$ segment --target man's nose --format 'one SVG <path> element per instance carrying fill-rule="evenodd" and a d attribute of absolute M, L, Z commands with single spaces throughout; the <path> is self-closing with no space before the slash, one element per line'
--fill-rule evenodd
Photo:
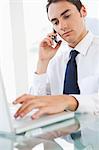
<path fill-rule="evenodd" d="M 63 31 L 66 31 L 68 27 L 66 21 L 62 21 L 62 19 L 59 24 L 59 29 Z"/>

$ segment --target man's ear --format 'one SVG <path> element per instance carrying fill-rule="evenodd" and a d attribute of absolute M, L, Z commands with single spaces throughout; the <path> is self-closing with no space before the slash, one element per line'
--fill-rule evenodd
<path fill-rule="evenodd" d="M 87 12 L 85 6 L 83 5 L 80 11 L 82 17 L 86 17 L 87 16 Z"/>

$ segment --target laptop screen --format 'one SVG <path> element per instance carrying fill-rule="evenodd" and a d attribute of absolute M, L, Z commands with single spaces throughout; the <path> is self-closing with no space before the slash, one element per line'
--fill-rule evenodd
<path fill-rule="evenodd" d="M 13 129 L 11 123 L 11 119 L 8 106 L 7 101 L 7 97 L 6 96 L 4 84 L 3 79 L 3 77 L 1 73 L 1 69 L 0 72 L 0 132 L 8 132 L 8 133 L 13 131 Z"/>

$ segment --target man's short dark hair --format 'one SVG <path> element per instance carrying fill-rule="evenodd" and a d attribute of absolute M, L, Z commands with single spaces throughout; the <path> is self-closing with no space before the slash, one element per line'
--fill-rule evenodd
<path fill-rule="evenodd" d="M 70 2 L 70 3 L 74 4 L 77 8 L 79 12 L 80 12 L 82 5 L 81 1 L 80 0 L 62 0 L 64 1 Z M 48 13 L 48 9 L 51 4 L 54 3 L 61 1 L 63 1 L 61 0 L 49 0 L 46 2 L 48 2 L 46 6 L 47 13 Z"/>

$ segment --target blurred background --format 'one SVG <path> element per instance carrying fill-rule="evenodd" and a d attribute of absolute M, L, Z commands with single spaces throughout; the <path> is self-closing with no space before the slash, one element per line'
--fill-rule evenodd
<path fill-rule="evenodd" d="M 8 101 L 12 101 L 18 96 L 24 93 L 28 93 L 30 87 L 32 83 L 32 75 L 35 69 L 36 64 L 37 60 L 37 55 L 39 42 L 47 33 L 51 31 L 52 27 L 50 23 L 47 18 L 46 9 L 46 4 L 47 0 L 1 0 L 0 3 L 0 65 L 4 80 L 5 87 Z M 97 25 L 98 27 L 99 25 L 98 21 L 99 17 L 99 8 L 98 10 L 99 4 L 99 0 L 82 0 L 83 4 L 84 4 L 88 11 L 88 18 L 89 18 L 88 22 L 90 25 L 91 21 L 91 18 L 94 18 L 97 23 L 93 25 L 92 30 L 95 30 Z M 94 31 L 97 35 L 99 33 L 95 31 Z"/>

